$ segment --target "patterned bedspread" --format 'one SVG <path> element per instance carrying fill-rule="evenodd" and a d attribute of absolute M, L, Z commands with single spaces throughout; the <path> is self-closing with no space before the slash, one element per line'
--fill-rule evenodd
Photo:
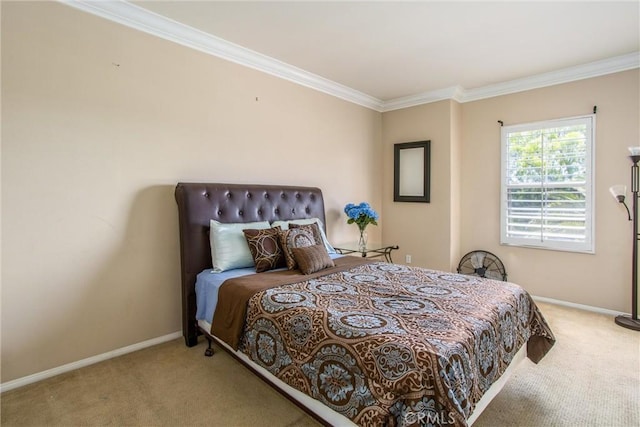
<path fill-rule="evenodd" d="M 528 357 L 537 362 L 554 345 L 554 336 L 527 292 L 515 284 L 386 263 L 368 263 L 344 271 L 261 291 L 250 297 L 244 332 L 240 347 L 253 360 L 282 380 L 363 426 L 463 425 L 484 393 L 504 371 L 522 345 L 528 342 Z"/>

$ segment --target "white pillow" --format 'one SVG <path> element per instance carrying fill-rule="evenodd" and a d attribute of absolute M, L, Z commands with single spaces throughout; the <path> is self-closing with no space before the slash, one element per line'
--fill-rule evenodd
<path fill-rule="evenodd" d="M 287 230 L 289 227 L 289 223 L 293 223 L 299 225 L 306 225 L 308 224 L 317 223 L 320 230 L 321 236 L 325 247 L 328 253 L 332 254 L 336 253 L 335 249 L 329 244 L 328 240 L 324 231 L 324 227 L 322 221 L 318 218 L 310 218 L 306 219 L 300 219 L 281 221 L 283 220 L 276 221 L 272 223 L 272 227 L 280 226 L 282 230 Z"/>
<path fill-rule="evenodd" d="M 239 268 L 252 267 L 254 263 L 250 250 L 243 232 L 246 229 L 267 229 L 271 227 L 268 221 L 253 222 L 247 223 L 224 223 L 214 220 L 210 220 L 210 241 L 213 271 L 218 272 Z"/>

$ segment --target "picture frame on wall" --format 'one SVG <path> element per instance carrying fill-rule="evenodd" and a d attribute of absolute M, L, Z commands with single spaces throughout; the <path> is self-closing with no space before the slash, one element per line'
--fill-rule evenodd
<path fill-rule="evenodd" d="M 401 143 L 394 144 L 394 202 L 407 202 L 430 203 L 430 140 Z"/>

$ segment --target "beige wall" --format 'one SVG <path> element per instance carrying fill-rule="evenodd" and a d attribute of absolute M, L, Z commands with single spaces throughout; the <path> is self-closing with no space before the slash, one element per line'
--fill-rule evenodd
<path fill-rule="evenodd" d="M 56 3 L 2 2 L 2 383 L 14 379 L 180 330 L 179 254 L 176 204 L 172 192 L 177 181 L 272 183 L 320 186 L 325 194 L 330 240 L 356 239 L 357 227 L 347 225 L 342 209 L 345 203 L 365 200 L 381 211 L 380 114 L 307 88 L 164 41 Z"/>
<path fill-rule="evenodd" d="M 382 120 L 382 134 L 384 163 L 383 202 L 385 225 L 383 233 L 385 240 L 399 244 L 400 250 L 394 260 L 403 263 L 406 254 L 411 254 L 414 265 L 453 271 L 462 255 L 471 250 L 482 249 L 495 253 L 505 264 L 510 280 L 524 286 L 531 294 L 570 302 L 626 312 L 630 312 L 631 266 L 631 229 L 623 208 L 615 202 L 608 192 L 610 186 L 617 183 L 629 184 L 630 174 L 627 146 L 640 144 L 639 71 L 635 70 L 551 87 L 461 104 L 451 100 L 384 113 Z M 595 216 L 596 238 L 596 254 L 582 254 L 504 246 L 500 246 L 500 129 L 498 119 L 509 125 L 591 113 L 594 105 L 598 107 L 596 122 Z M 431 204 L 393 203 L 393 143 L 411 141 L 429 138 L 432 142 Z"/>
<path fill-rule="evenodd" d="M 532 294 L 622 311 L 629 311 L 630 227 L 621 208 L 607 193 L 609 185 L 630 181 L 626 147 L 640 143 L 638 70 L 464 104 L 444 101 L 381 114 L 258 72 L 149 36 L 56 3 L 2 3 L 2 382 L 180 330 L 178 233 L 173 189 L 177 181 L 209 181 L 314 185 L 324 190 L 330 240 L 337 242 L 355 239 L 357 227 L 347 225 L 342 209 L 346 202 L 369 201 L 381 214 L 380 226 L 368 229 L 372 237 L 401 245 L 393 260 L 403 262 L 406 254 L 412 255 L 414 265 L 453 271 L 461 255 L 478 247 L 497 253 L 504 261 L 512 280 L 525 286 Z M 598 104 L 596 164 L 596 255 L 586 255 L 499 246 L 500 134 L 497 119 L 509 124 L 589 113 Z M 431 139 L 431 203 L 393 203 L 393 143 Z"/>
<path fill-rule="evenodd" d="M 450 243 L 449 253 L 450 271 L 454 271 L 457 267 L 460 257 L 461 229 L 461 220 L 462 215 L 461 206 L 462 192 L 461 183 L 463 170 L 462 169 L 462 155 L 463 149 L 462 128 L 463 124 L 462 107 L 458 102 L 450 102 L 451 111 L 450 130 L 451 134 L 450 143 L 451 168 L 450 183 L 450 226 Z"/>
<path fill-rule="evenodd" d="M 617 204 L 608 192 L 610 186 L 617 183 L 630 184 L 630 167 L 627 146 L 640 145 L 639 71 L 634 70 L 546 88 L 462 104 L 463 122 L 461 248 L 462 252 L 481 248 L 493 252 L 501 258 L 505 264 L 511 281 L 522 284 L 531 294 L 620 311 L 631 312 L 631 227 L 623 207 Z M 596 255 L 499 246 L 500 171 L 500 130 L 497 120 L 502 120 L 506 124 L 522 123 L 591 113 L 596 104 L 595 205 Z"/>
<path fill-rule="evenodd" d="M 452 115 L 452 101 L 442 101 L 434 103 L 384 113 L 382 119 L 382 147 L 384 160 L 383 169 L 383 214 L 384 218 L 383 241 L 400 245 L 399 251 L 393 253 L 394 261 L 404 263 L 406 255 L 411 255 L 413 265 L 424 266 L 445 270 L 450 270 L 450 256 L 452 225 L 452 193 L 452 168 L 453 149 L 451 124 L 457 121 L 458 114 Z M 430 203 L 393 202 L 393 169 L 394 143 L 431 140 L 431 170 Z"/>

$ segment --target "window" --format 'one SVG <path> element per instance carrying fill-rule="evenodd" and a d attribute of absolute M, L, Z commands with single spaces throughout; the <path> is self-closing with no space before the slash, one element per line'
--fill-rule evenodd
<path fill-rule="evenodd" d="M 595 115 L 578 117 L 502 127 L 502 183 L 501 206 L 501 244 L 590 253 L 594 252 L 594 229 L 593 220 L 594 204 L 592 191 Z"/>

